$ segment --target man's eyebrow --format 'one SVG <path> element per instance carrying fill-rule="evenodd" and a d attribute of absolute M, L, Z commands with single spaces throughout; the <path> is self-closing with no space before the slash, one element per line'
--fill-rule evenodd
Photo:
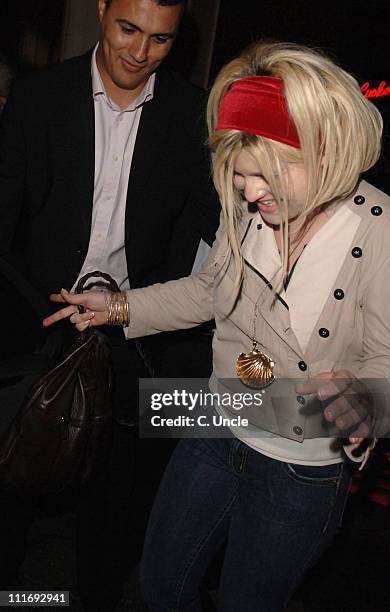
<path fill-rule="evenodd" d="M 116 22 L 121 25 L 128 27 L 140 32 L 144 32 L 143 31 L 140 27 L 133 23 L 127 20 L 123 19 L 117 19 Z M 150 35 L 154 37 L 157 36 L 161 36 L 169 38 L 169 39 L 174 38 L 175 34 L 176 33 L 168 32 L 157 32 Z"/>

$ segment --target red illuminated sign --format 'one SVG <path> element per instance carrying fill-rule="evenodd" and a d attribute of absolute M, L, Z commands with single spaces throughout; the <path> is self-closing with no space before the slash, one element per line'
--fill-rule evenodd
<path fill-rule="evenodd" d="M 386 81 L 382 81 L 377 88 L 370 88 L 370 82 L 365 82 L 360 88 L 365 97 L 370 98 L 376 98 L 388 95 L 390 95 L 390 86 L 386 85 Z"/>

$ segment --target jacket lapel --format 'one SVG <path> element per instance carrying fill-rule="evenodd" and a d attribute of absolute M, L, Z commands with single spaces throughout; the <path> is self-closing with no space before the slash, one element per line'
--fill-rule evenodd
<path fill-rule="evenodd" d="M 276 299 L 272 284 L 258 271 L 253 268 L 246 266 L 246 274 L 245 291 L 249 294 L 255 305 L 257 301 L 257 316 L 278 335 L 283 342 L 287 344 L 296 355 L 302 357 L 303 351 L 293 330 L 291 324 L 289 308 L 283 297 L 277 294 Z"/>
<path fill-rule="evenodd" d="M 85 188 L 87 195 L 85 206 L 82 206 L 84 225 L 89 237 L 91 222 L 93 203 L 95 166 L 95 118 L 94 103 L 92 93 L 92 82 L 89 74 L 89 76 L 85 83 L 87 87 L 83 88 L 80 101 L 80 115 L 86 117 L 82 124 L 80 138 L 80 145 L 85 154 L 82 163 L 84 167 L 83 176 L 86 183 Z"/>
<path fill-rule="evenodd" d="M 74 134 L 75 142 L 75 151 L 78 151 L 80 162 L 80 169 L 79 178 L 84 182 L 84 186 L 80 185 L 80 193 L 84 192 L 85 196 L 85 201 L 79 203 L 82 222 L 83 238 L 89 241 L 91 225 L 94 189 L 95 159 L 95 118 L 94 101 L 92 93 L 92 81 L 90 64 L 91 58 L 91 54 L 87 54 L 88 61 L 86 66 L 81 66 L 83 74 L 80 80 L 79 97 L 79 105 L 74 110 L 78 119 L 74 124 L 78 134 Z"/>
<path fill-rule="evenodd" d="M 281 264 L 272 229 L 262 223 L 260 215 L 253 219 L 249 229 L 245 233 L 241 248 L 246 266 L 246 276 L 245 291 L 254 303 L 258 302 L 258 315 L 298 354 L 304 354 L 313 331 L 341 269 L 360 223 L 360 217 L 346 205 L 336 207 L 328 221 L 312 239 L 306 247 L 297 263 L 286 291 L 279 292 L 275 304 L 273 286 L 280 270 Z"/>
<path fill-rule="evenodd" d="M 336 288 L 335 283 L 346 257 L 352 246 L 352 242 L 362 218 L 345 205 L 340 204 L 338 209 L 322 228 L 309 242 L 298 261 L 287 289 L 283 296 L 289 304 L 291 324 L 303 350 L 305 350 L 330 293 Z"/>
<path fill-rule="evenodd" d="M 260 214 L 256 213 L 252 218 L 249 228 L 245 231 L 243 240 L 241 244 L 241 250 L 245 264 L 245 279 L 244 290 L 254 304 L 258 303 L 257 316 L 262 318 L 266 325 L 270 326 L 273 330 L 298 356 L 302 355 L 302 350 L 291 327 L 289 307 L 282 294 L 277 294 L 275 299 L 274 285 L 277 281 L 281 266 L 281 262 L 274 237 L 273 230 L 263 223 Z"/>
<path fill-rule="evenodd" d="M 245 235 L 241 249 L 244 259 L 250 267 L 263 275 L 269 282 L 273 283 L 281 269 L 281 262 L 276 243 L 273 230 L 263 222 L 259 213 L 255 213 L 249 228 Z"/>
<path fill-rule="evenodd" d="M 63 81 L 66 93 L 59 99 L 55 117 L 53 121 L 54 128 L 52 137 L 58 140 L 58 146 L 67 176 L 71 177 L 74 199 L 69 204 L 69 208 L 74 210 L 76 217 L 81 222 L 77 230 L 84 245 L 88 246 L 90 232 L 93 201 L 94 181 L 95 145 L 94 104 L 92 92 L 91 61 L 92 51 L 77 59 L 79 61 L 72 66 L 72 71 L 64 72 Z"/>
<path fill-rule="evenodd" d="M 166 138 L 171 126 L 172 118 L 171 105 L 169 99 L 169 87 L 165 80 L 163 71 L 156 74 L 155 89 L 153 99 L 146 103 L 143 108 L 135 145 L 131 168 L 127 198 L 127 204 L 126 214 L 128 217 L 130 211 L 134 210 L 134 206 L 131 206 L 131 202 L 140 201 L 145 184 L 149 181 L 152 175 L 154 180 L 158 180 L 158 158 L 164 154 Z"/>

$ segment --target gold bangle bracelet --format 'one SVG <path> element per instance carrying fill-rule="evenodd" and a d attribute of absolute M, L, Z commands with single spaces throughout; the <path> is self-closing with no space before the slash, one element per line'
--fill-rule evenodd
<path fill-rule="evenodd" d="M 115 326 L 128 327 L 130 320 L 130 309 L 126 294 L 125 292 L 109 292 L 105 296 L 107 311 L 107 324 L 111 326 Z"/>

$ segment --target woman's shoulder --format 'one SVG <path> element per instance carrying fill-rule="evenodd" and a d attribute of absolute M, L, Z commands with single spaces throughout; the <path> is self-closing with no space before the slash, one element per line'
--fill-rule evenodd
<path fill-rule="evenodd" d="M 385 193 L 371 184 L 363 180 L 359 184 L 356 190 L 349 200 L 349 203 L 356 213 L 362 216 L 382 217 L 390 220 L 390 197 Z"/>
<path fill-rule="evenodd" d="M 363 259 L 367 259 L 376 265 L 390 256 L 390 197 L 382 191 L 366 181 L 361 181 L 353 195 L 345 202 L 349 210 L 360 218 L 355 237 L 356 246 L 358 246 L 363 253 Z"/>
<path fill-rule="evenodd" d="M 356 215 L 361 218 L 360 227 L 360 232 L 368 232 L 375 235 L 386 234 L 387 240 L 390 235 L 390 197 L 382 191 L 366 181 L 362 180 L 358 185 L 354 192 L 344 203 L 354 215 Z"/>

